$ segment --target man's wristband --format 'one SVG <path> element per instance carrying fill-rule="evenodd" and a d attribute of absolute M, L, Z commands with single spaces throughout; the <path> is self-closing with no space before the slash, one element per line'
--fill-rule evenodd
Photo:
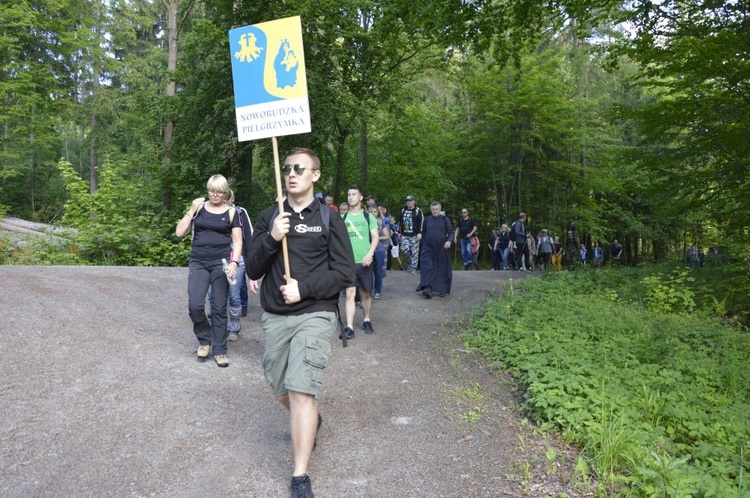
<path fill-rule="evenodd" d="M 231 263 L 235 263 L 238 267 L 240 265 L 239 261 L 234 260 L 232 261 L 231 262 Z"/>

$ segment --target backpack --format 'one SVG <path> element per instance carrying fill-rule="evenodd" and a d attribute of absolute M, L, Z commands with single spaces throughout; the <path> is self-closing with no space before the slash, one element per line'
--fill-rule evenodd
<path fill-rule="evenodd" d="M 229 208 L 231 209 L 236 209 L 240 212 L 239 219 L 239 225 L 242 230 L 243 244 L 243 256 L 246 256 L 247 252 L 249 248 L 249 241 L 252 236 L 254 231 L 250 219 L 249 214 L 244 207 Z M 242 220 L 247 219 L 247 224 Z M 231 215 L 230 213 L 230 225 L 231 223 Z"/>
<path fill-rule="evenodd" d="M 372 236 L 371 232 L 369 228 L 370 215 L 369 214 L 366 210 L 362 210 L 368 227 L 368 233 L 370 244 L 372 241 Z M 345 223 L 347 217 L 349 213 L 347 211 L 342 218 Z"/>

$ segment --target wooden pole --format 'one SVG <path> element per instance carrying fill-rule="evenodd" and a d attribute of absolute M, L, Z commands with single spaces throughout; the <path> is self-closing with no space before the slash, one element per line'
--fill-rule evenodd
<path fill-rule="evenodd" d="M 282 188 L 280 166 L 277 137 L 272 137 L 273 150 L 275 175 L 277 191 L 277 201 L 279 214 L 284 213 L 284 202 Z M 287 239 L 285 235 L 282 239 L 282 247 L 286 282 L 288 285 L 291 281 L 290 265 L 288 252 Z"/>

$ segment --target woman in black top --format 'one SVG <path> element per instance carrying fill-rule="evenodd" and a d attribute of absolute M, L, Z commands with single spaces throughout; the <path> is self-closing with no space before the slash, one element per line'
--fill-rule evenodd
<path fill-rule="evenodd" d="M 213 175 L 207 182 L 209 201 L 202 197 L 194 199 L 189 210 L 176 226 L 175 234 L 181 238 L 193 229 L 193 241 L 189 265 L 188 285 L 189 311 L 195 334 L 200 344 L 197 352 L 198 358 L 208 358 L 212 350 L 217 366 L 224 367 L 230 365 L 227 356 L 227 301 L 229 284 L 228 278 L 235 278 L 239 264 L 238 260 L 242 252 L 242 230 L 234 208 L 230 208 L 225 202 L 229 197 L 229 184 L 222 175 Z M 211 309 L 212 317 L 210 323 L 205 312 L 205 298 L 210 284 L 212 292 Z M 221 259 L 226 260 L 228 264 L 225 268 Z"/>
<path fill-rule="evenodd" d="M 497 247 L 500 254 L 504 270 L 509 270 L 509 263 L 510 255 L 512 251 L 512 246 L 510 238 L 510 232 L 509 228 L 507 224 L 502 224 L 500 232 L 498 236 L 498 242 Z"/>

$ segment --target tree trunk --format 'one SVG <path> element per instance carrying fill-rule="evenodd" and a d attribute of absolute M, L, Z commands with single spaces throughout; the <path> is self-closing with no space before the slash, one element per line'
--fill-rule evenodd
<path fill-rule="evenodd" d="M 99 47 L 94 47 L 92 57 L 92 91 L 91 114 L 90 144 L 89 165 L 89 190 L 90 194 L 94 194 L 97 189 L 97 180 L 96 171 L 97 161 L 96 154 L 97 116 L 97 108 L 99 92 L 100 64 L 99 51 Z M 99 40 L 102 38 L 101 19 L 100 3 L 97 0 L 95 12 L 95 40 Z"/>
<path fill-rule="evenodd" d="M 342 190 L 344 177 L 345 145 L 348 134 L 348 130 L 339 128 L 335 152 L 336 150 L 336 166 L 333 190 L 334 202 L 340 202 L 340 198 L 339 195 Z"/>
<path fill-rule="evenodd" d="M 238 166 L 240 170 L 240 176 L 242 180 L 243 191 L 237 193 L 237 203 L 241 206 L 247 208 L 250 195 L 250 191 L 252 183 L 253 163 L 253 156 L 255 147 L 255 143 L 248 143 L 246 144 L 238 144 L 239 148 Z"/>
<path fill-rule="evenodd" d="M 35 182 L 34 159 L 34 148 L 35 136 L 33 130 L 31 130 L 29 138 L 29 193 L 30 205 L 32 213 L 35 213 Z M 29 122 L 33 123 L 33 110 L 32 113 L 32 118 Z"/>
<path fill-rule="evenodd" d="M 361 186 L 364 192 L 368 187 L 368 175 L 367 152 L 368 139 L 367 134 L 367 123 L 363 117 L 360 123 L 360 151 L 361 173 Z"/>
<path fill-rule="evenodd" d="M 168 80 L 166 94 L 168 102 L 162 141 L 163 153 L 162 161 L 163 171 L 162 203 L 164 208 L 168 208 L 171 202 L 172 193 L 171 182 L 172 173 L 171 168 L 171 159 L 170 146 L 173 138 L 174 126 L 169 100 L 175 95 L 176 85 L 174 79 L 174 74 L 176 70 L 178 49 L 177 45 L 178 35 L 178 28 L 177 17 L 180 0 L 171 0 L 173 1 L 161 0 L 166 8 L 167 20 L 168 62 L 167 68 Z"/>

